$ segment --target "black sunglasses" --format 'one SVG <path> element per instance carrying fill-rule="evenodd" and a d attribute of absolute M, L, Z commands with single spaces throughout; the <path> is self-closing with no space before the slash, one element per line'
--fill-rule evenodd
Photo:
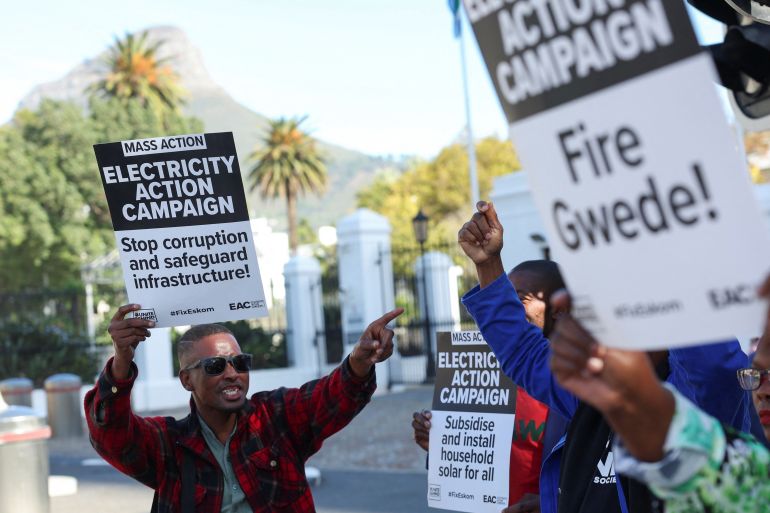
<path fill-rule="evenodd" d="M 737 377 L 741 388 L 747 391 L 752 391 L 758 389 L 762 383 L 770 374 L 770 370 L 763 370 L 751 368 L 745 368 L 737 370 Z"/>
<path fill-rule="evenodd" d="M 210 376 L 214 376 L 222 374 L 225 370 L 228 361 L 238 373 L 245 373 L 251 370 L 252 355 L 244 353 L 238 355 L 227 357 L 220 356 L 205 358 L 200 360 L 196 363 L 181 370 L 191 370 L 202 366 L 205 373 Z"/>

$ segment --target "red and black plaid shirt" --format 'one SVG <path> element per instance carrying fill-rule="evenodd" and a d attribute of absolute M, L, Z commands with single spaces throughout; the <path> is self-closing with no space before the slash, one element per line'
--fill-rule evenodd
<path fill-rule="evenodd" d="M 347 360 L 327 377 L 307 383 L 298 389 L 282 389 L 254 394 L 241 412 L 236 431 L 230 443 L 231 465 L 254 512 L 306 513 L 316 511 L 304 470 L 304 462 L 321 447 L 323 440 L 343 428 L 368 402 L 376 386 L 374 371 L 363 381 L 352 375 Z M 184 451 L 189 451 L 195 466 L 195 512 L 221 512 L 224 477 L 201 432 L 193 401 L 191 415 L 179 421 L 171 417 L 144 418 L 133 414 L 130 405 L 130 392 L 138 370 L 132 363 L 132 377 L 122 382 L 111 377 L 111 359 L 85 398 L 85 410 L 92 444 L 99 454 L 117 469 L 156 490 L 156 501 L 159 513 L 180 512 L 181 471 Z"/>

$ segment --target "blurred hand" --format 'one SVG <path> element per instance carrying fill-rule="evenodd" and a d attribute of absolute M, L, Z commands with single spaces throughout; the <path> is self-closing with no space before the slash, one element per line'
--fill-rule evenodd
<path fill-rule="evenodd" d="M 426 451 L 429 449 L 429 433 L 431 426 L 430 420 L 432 417 L 432 413 L 428 410 L 423 410 L 420 412 L 414 412 L 413 415 L 412 425 L 414 432 L 414 439 L 416 444 Z"/>
<path fill-rule="evenodd" d="M 482 265 L 499 256 L 503 246 L 503 228 L 499 221 L 494 207 L 491 202 L 479 201 L 476 206 L 477 210 L 468 222 L 464 224 L 458 233 L 458 242 L 465 254 L 477 265 Z"/>
<path fill-rule="evenodd" d="M 362 378 L 368 375 L 373 365 L 377 363 L 385 360 L 392 355 L 393 349 L 393 342 L 394 332 L 386 325 L 403 313 L 404 308 L 398 308 L 385 314 L 381 317 L 370 324 L 362 334 L 358 342 L 351 353 L 349 359 L 349 363 L 354 374 Z"/>
<path fill-rule="evenodd" d="M 551 369 L 560 384 L 579 398 L 605 413 L 621 406 L 626 399 L 626 394 L 632 394 L 640 382 L 658 382 L 646 353 L 642 352 L 613 349 L 600 345 L 588 331 L 568 313 L 559 316 L 550 338 L 552 351 L 551 362 Z M 566 291 L 559 291 L 552 296 L 551 307 L 569 313 L 572 301 Z"/>
<path fill-rule="evenodd" d="M 127 379 L 135 353 L 135 350 L 139 343 L 151 336 L 149 329 L 155 327 L 155 322 L 138 318 L 124 318 L 129 313 L 141 309 L 141 305 L 129 304 L 120 307 L 114 315 L 108 328 L 113 344 L 115 354 L 111 369 L 114 379 Z"/>
<path fill-rule="evenodd" d="M 502 511 L 502 513 L 540 513 L 540 502 L 539 495 L 526 493 L 519 502 L 510 506 Z"/>
<path fill-rule="evenodd" d="M 661 384 L 656 375 L 649 358 L 645 352 L 611 349 L 601 345 L 567 312 L 557 319 L 554 331 L 550 337 L 552 350 L 551 363 L 552 372 L 561 385 L 580 399 L 601 411 L 614 430 L 624 441 L 630 454 L 643 461 L 657 461 L 663 456 L 663 445 L 674 411 L 674 397 Z M 551 304 L 554 310 L 570 311 L 570 299 L 566 291 L 559 291 L 552 296 Z"/>

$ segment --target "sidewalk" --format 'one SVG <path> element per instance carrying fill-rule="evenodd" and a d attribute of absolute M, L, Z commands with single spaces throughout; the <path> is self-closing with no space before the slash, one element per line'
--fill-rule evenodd
<path fill-rule="evenodd" d="M 412 440 L 411 415 L 413 411 L 429 407 L 432 397 L 432 387 L 420 386 L 377 397 L 343 430 L 326 441 L 321 450 L 308 461 L 308 465 L 321 470 L 322 483 L 312 489 L 318 513 L 423 513 L 440 511 L 427 508 L 425 454 Z M 49 447 L 52 474 L 75 476 L 78 480 L 78 494 L 69 496 L 51 498 L 51 513 L 84 513 L 94 511 L 102 513 L 147 513 L 152 501 L 152 491 L 104 464 L 85 438 L 75 440 L 63 441 L 52 440 Z M 163 415 L 185 416 L 185 411 L 159 413 Z"/>

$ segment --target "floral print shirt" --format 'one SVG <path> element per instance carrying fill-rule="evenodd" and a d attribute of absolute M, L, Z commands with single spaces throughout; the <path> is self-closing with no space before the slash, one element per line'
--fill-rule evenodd
<path fill-rule="evenodd" d="M 724 428 L 720 422 L 702 411 L 671 387 L 667 387 L 676 397 L 676 410 L 665 441 L 663 460 L 654 463 L 641 462 L 632 457 L 624 448 L 622 442 L 616 442 L 614 453 L 616 471 L 643 482 L 666 503 L 665 513 L 770 513 L 770 452 L 750 435 Z"/>

